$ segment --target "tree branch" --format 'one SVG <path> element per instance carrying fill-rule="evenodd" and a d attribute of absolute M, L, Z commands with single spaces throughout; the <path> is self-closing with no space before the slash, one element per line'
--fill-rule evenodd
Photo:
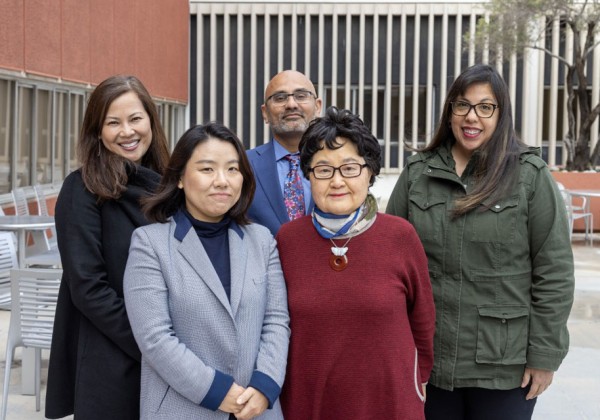
<path fill-rule="evenodd" d="M 597 42 L 596 42 L 587 49 L 586 48 L 585 55 L 586 56 L 590 54 L 599 46 L 600 46 L 600 40 Z"/>
<path fill-rule="evenodd" d="M 558 60 L 567 66 L 568 66 L 570 67 L 574 65 L 568 61 L 563 57 L 557 54 L 552 53 L 552 51 L 547 49 L 547 48 L 534 45 L 526 45 L 523 47 L 542 51 L 550 57 Z"/>
<path fill-rule="evenodd" d="M 586 129 L 590 129 L 591 126 L 600 115 L 600 103 L 598 103 L 588 114 L 587 118 L 581 122 L 582 130 Z"/>

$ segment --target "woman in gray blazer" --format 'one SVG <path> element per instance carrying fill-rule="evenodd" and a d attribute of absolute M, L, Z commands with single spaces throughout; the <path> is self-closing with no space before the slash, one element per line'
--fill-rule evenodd
<path fill-rule="evenodd" d="M 125 302 L 133 333 L 142 353 L 141 419 L 220 419 L 239 418 L 283 419 L 278 398 L 284 380 L 290 331 L 286 291 L 275 242 L 267 228 L 249 222 L 246 213 L 255 189 L 254 178 L 241 142 L 229 129 L 217 122 L 190 128 L 177 143 L 156 195 L 146 200 L 143 209 L 147 218 L 155 223 L 136 230 L 133 235 L 124 280 Z"/>

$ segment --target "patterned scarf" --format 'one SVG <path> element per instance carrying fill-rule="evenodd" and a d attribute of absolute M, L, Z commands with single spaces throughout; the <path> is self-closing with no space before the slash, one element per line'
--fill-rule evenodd
<path fill-rule="evenodd" d="M 326 213 L 320 210 L 315 206 L 312 213 L 313 224 L 320 236 L 326 239 L 337 239 L 350 238 L 360 234 L 369 228 L 375 221 L 378 209 L 377 202 L 374 196 L 369 193 L 361 206 L 351 214 L 347 215 L 335 215 L 330 213 Z"/>

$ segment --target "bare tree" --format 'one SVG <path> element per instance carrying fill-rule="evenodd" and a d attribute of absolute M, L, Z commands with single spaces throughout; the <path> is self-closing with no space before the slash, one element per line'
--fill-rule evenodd
<path fill-rule="evenodd" d="M 537 49 L 558 60 L 565 68 L 565 83 L 567 99 L 568 130 L 563 140 L 567 155 L 567 170 L 587 170 L 598 164 L 600 152 L 600 140 L 592 152 L 590 143 L 592 125 L 600 114 L 600 102 L 593 104 L 588 91 L 588 79 L 585 74 L 589 59 L 593 57 L 593 52 L 600 44 L 596 37 L 600 30 L 600 0 L 492 0 L 485 6 L 490 19 L 480 18 L 474 41 L 481 46 L 489 47 L 491 53 L 508 57 L 512 53 L 522 54 L 526 48 Z M 560 22 L 562 37 L 568 27 L 573 33 L 572 58 L 568 58 L 564 52 L 566 48 L 559 55 L 546 47 L 546 38 L 554 21 Z M 579 111 L 579 120 L 575 112 Z"/>

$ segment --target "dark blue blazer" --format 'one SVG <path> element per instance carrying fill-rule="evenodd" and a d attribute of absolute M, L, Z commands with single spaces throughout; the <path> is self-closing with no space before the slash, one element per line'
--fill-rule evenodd
<path fill-rule="evenodd" d="M 273 141 L 247 151 L 247 155 L 250 161 L 255 176 L 256 184 L 256 190 L 253 201 L 248 212 L 249 218 L 256 223 L 260 224 L 267 227 L 275 236 L 281 225 L 289 221 L 283 198 L 282 188 L 279 184 Z M 313 203 L 312 198 L 307 214 L 312 211 Z"/>

